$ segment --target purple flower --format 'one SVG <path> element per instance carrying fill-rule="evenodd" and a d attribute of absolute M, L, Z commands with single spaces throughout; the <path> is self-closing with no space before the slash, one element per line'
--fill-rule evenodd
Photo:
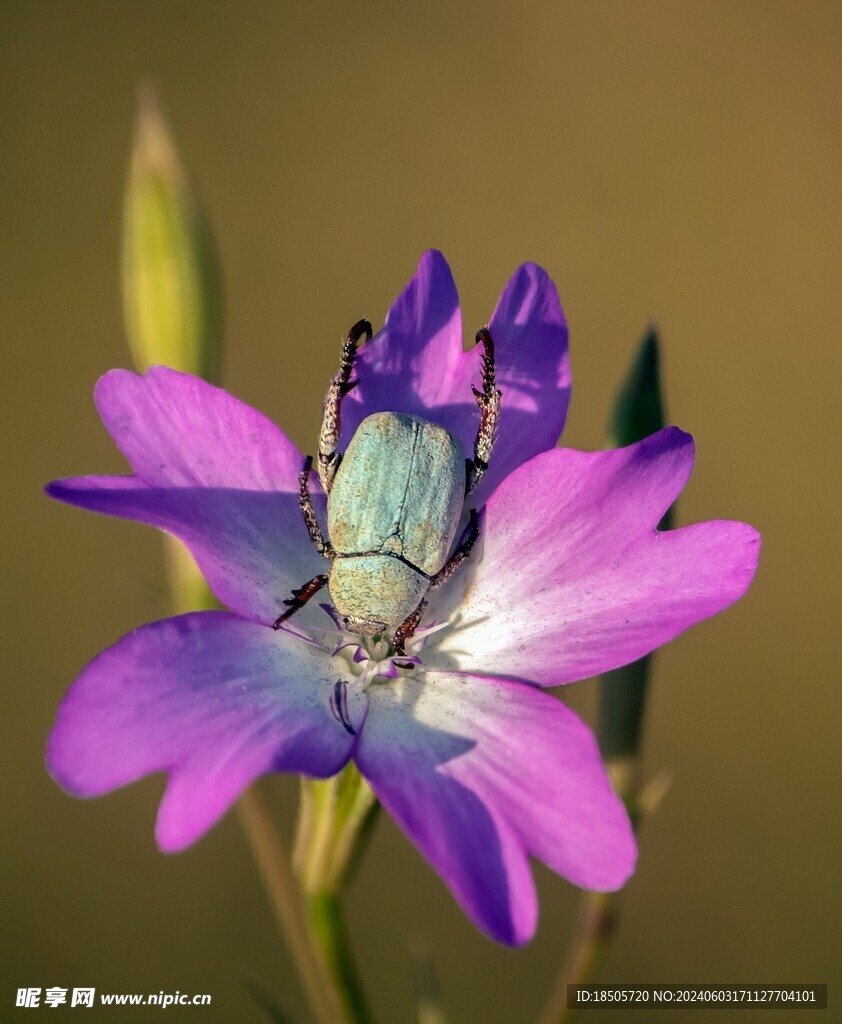
<path fill-rule="evenodd" d="M 93 660 L 67 692 L 48 743 L 47 765 L 59 784 L 77 796 L 97 796 L 159 770 L 170 775 L 155 829 L 161 850 L 181 850 L 208 830 L 257 776 L 274 770 L 329 777 L 353 759 L 383 804 L 444 880 L 470 919 L 497 942 L 521 945 L 534 934 L 538 909 L 528 857 L 533 856 L 582 888 L 613 891 L 633 870 L 637 849 L 627 815 L 607 780 L 593 736 L 571 711 L 538 688 L 578 680 L 636 659 L 743 595 L 755 571 L 760 538 L 746 524 L 716 520 L 660 534 L 655 527 L 688 478 L 694 456 L 691 437 L 670 427 L 627 449 L 589 453 L 554 448 L 564 423 L 570 387 L 566 326 L 555 288 L 543 269 L 527 263 L 509 281 L 488 326 L 496 344 L 502 410 L 491 468 L 469 504 L 484 508 L 479 541 L 464 565 L 432 598 L 421 627 L 396 665 L 385 643 L 345 634 L 314 600 L 277 632 L 270 628 L 292 590 L 324 569 L 311 544 L 296 500 L 302 453 L 264 416 L 202 380 L 158 366 L 142 376 L 115 369 L 95 388 L 98 411 L 135 475 L 67 479 L 48 485 L 52 497 L 95 511 L 146 522 L 184 540 L 227 612 L 198 612 L 140 627 Z M 450 270 L 440 253 L 428 251 L 376 338 L 359 351 L 359 386 L 345 399 L 342 449 L 364 416 L 381 409 L 414 413 L 442 424 L 471 451 L 477 420 L 470 385 L 480 382 L 479 352 L 462 350 L 459 305 Z"/>

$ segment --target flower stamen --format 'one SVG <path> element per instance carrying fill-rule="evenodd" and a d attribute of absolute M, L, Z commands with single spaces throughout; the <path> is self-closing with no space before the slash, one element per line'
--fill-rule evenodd
<path fill-rule="evenodd" d="M 333 692 L 329 701 L 329 705 L 333 714 L 336 719 L 348 733 L 355 736 L 356 732 L 350 720 L 348 709 L 348 702 L 347 693 L 348 685 L 346 681 L 339 679 L 334 685 Z"/>

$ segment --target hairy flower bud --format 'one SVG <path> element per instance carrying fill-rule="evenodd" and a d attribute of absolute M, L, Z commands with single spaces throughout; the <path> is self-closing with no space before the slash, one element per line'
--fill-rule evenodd
<path fill-rule="evenodd" d="M 208 226 L 192 190 L 153 92 L 148 87 L 140 91 L 138 119 L 124 206 L 122 262 L 122 288 L 126 328 L 134 361 L 140 370 L 154 364 L 162 364 L 212 380 L 218 380 L 220 356 L 220 308 L 217 270 Z"/>

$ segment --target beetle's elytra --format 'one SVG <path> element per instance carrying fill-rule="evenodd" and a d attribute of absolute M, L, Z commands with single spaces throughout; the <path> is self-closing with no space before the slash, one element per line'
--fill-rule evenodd
<path fill-rule="evenodd" d="M 342 398 L 358 383 L 351 380 L 357 347 L 363 335 L 371 339 L 371 325 L 363 319 L 353 326 L 343 347 L 340 368 L 329 387 L 325 400 L 318 454 L 319 477 L 328 496 L 328 536 L 323 535 L 313 508 L 308 487 L 313 458 L 308 457 L 300 477 L 300 507 L 311 538 L 317 550 L 332 561 L 330 573 L 316 576 L 284 602 L 288 607 L 273 624 L 277 628 L 327 583 L 334 606 L 349 631 L 366 636 L 390 636 L 395 654 L 401 654 L 421 619 L 427 591 L 444 583 L 467 557 L 478 536 L 477 515 L 472 509 L 468 525 L 456 551 L 450 553 L 467 498 L 484 474 L 492 451 L 501 393 L 495 386 L 494 345 L 487 328 L 477 332 L 477 343 L 483 345 L 482 391 L 472 388 L 481 413 L 473 459 L 466 461 L 461 442 L 443 427 L 413 415 L 394 412 L 373 413 L 360 424 L 343 455 L 337 452 Z"/>

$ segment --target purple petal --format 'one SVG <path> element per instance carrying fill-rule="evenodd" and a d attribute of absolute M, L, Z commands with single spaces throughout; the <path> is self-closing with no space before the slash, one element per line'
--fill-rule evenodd
<path fill-rule="evenodd" d="M 517 467 L 540 452 L 554 448 L 563 430 L 570 398 L 571 376 L 568 348 L 568 330 L 556 288 L 546 271 L 532 262 L 521 266 L 506 285 L 489 324 L 489 330 L 494 340 L 497 364 L 497 384 L 502 393 L 500 418 L 495 445 L 488 472 L 479 492 L 479 500 L 493 492 L 497 485 Z"/>
<path fill-rule="evenodd" d="M 304 460 L 296 448 L 269 419 L 226 392 L 191 375 L 156 365 L 141 376 L 126 370 L 111 370 L 98 381 L 94 399 L 105 426 L 139 478 L 150 486 L 216 487 L 254 491 L 298 491 L 297 476 Z"/>
<path fill-rule="evenodd" d="M 136 629 L 93 660 L 82 672 L 61 703 L 47 749 L 47 765 L 57 782 L 73 795 L 88 797 L 103 794 L 153 772 L 166 771 L 170 779 L 159 811 L 156 835 L 161 850 L 176 851 L 188 846 L 208 830 L 257 776 L 270 771 L 287 771 L 326 777 L 338 771 L 348 760 L 354 739 L 334 718 L 329 705 L 336 674 L 326 653 L 291 637 L 226 613 L 206 612 L 165 620 Z M 356 694 L 349 694 L 349 717 L 360 726 L 364 711 Z"/>
<path fill-rule="evenodd" d="M 138 478 L 93 476 L 56 481 L 48 485 L 45 491 L 54 498 L 96 512 L 137 520 L 171 533 L 187 543 L 215 595 L 228 607 L 244 616 L 269 625 L 284 608 L 283 602 L 291 591 L 324 570 L 325 562 L 312 548 L 295 494 L 277 492 L 249 491 L 211 487 L 149 487 Z M 316 499 L 317 508 L 323 508 L 323 500 Z"/>
<path fill-rule="evenodd" d="M 99 380 L 95 395 L 104 423 L 136 471 L 137 477 L 90 476 L 53 482 L 46 489 L 53 498 L 97 512 L 138 520 L 176 535 L 189 546 L 217 597 L 236 612 L 269 624 L 277 616 L 293 587 L 297 587 L 323 569 L 323 563 L 310 544 L 298 504 L 298 474 L 303 460 L 294 445 L 265 417 L 226 393 L 194 377 L 162 367 L 153 367 L 142 377 L 128 371 L 114 370 Z M 314 479 L 314 502 L 321 511 L 325 502 Z"/>
<path fill-rule="evenodd" d="M 594 890 L 612 890 L 621 886 L 633 870 L 637 848 L 625 810 L 611 788 L 590 731 L 560 702 L 529 687 L 507 680 L 442 673 L 405 678 L 402 688 L 375 685 L 369 690 L 370 710 L 355 759 L 385 807 L 444 880 L 471 921 L 494 940 L 520 946 L 535 934 L 537 904 L 528 858 L 533 855 L 576 884 Z"/>
<path fill-rule="evenodd" d="M 480 417 L 470 387 L 481 385 L 481 351 L 472 342 L 468 352 L 463 352 L 461 316 L 456 288 L 449 268 L 442 254 L 432 249 L 423 256 L 416 273 L 389 311 L 383 330 L 360 350 L 357 365 L 359 384 L 343 404 L 343 448 L 363 418 L 373 412 L 392 410 L 413 413 L 443 425 L 461 440 L 467 457 L 471 457 Z M 533 264 L 524 264 L 507 284 L 489 324 L 495 343 L 498 385 L 503 392 L 498 439 L 486 479 L 472 504 L 480 505 L 510 471 L 537 453 L 555 445 L 563 427 L 569 398 L 570 380 L 566 325 L 555 287 L 545 271 Z"/>
<path fill-rule="evenodd" d="M 360 348 L 357 361 L 359 384 L 343 403 L 343 449 L 363 418 L 377 411 L 402 411 L 435 420 L 462 437 L 464 413 L 458 411 L 454 422 L 452 406 L 473 404 L 470 386 L 472 368 L 479 364 L 462 350 L 461 315 L 456 287 L 448 264 L 440 252 L 430 249 L 422 257 L 415 273 L 388 312 L 383 329 L 371 341 Z"/>
<path fill-rule="evenodd" d="M 429 667 L 465 662 L 469 651 L 469 669 L 521 678 L 549 686 L 570 682 L 634 661 L 697 622 L 722 610 L 745 592 L 756 570 L 760 536 L 746 523 L 714 521 L 660 534 L 654 529 L 689 477 L 693 456 L 692 438 L 675 428 L 668 428 L 627 449 L 590 453 L 559 449 L 541 454 L 508 478 L 488 502 L 482 525 L 481 550 L 461 586 L 468 589 L 459 608 L 458 627 L 444 634 L 438 647 L 423 659 Z M 437 606 L 430 611 L 441 618 L 446 610 Z M 458 601 L 459 587 L 445 600 Z"/>

